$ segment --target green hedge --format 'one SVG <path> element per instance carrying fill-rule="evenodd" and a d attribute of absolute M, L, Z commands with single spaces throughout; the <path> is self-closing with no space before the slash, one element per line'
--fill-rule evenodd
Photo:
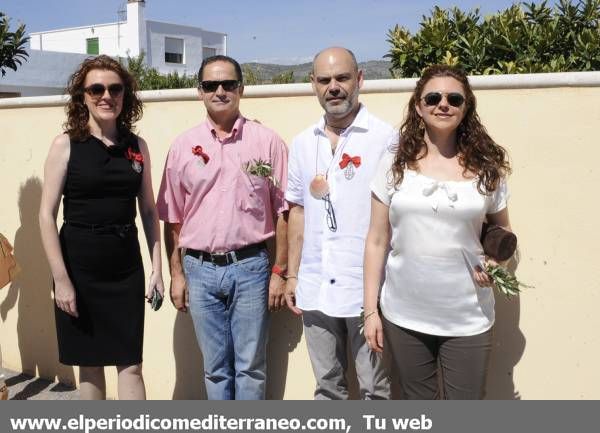
<path fill-rule="evenodd" d="M 25 48 L 26 44 L 29 39 L 25 33 L 25 25 L 21 23 L 13 33 L 10 29 L 10 19 L 4 13 L 0 11 L 0 76 L 5 76 L 7 68 L 15 71 L 29 56 Z"/>
<path fill-rule="evenodd" d="M 434 8 L 428 16 L 423 16 L 419 31 L 413 35 L 405 28 L 397 25 L 387 33 L 387 40 L 391 47 L 386 57 L 391 59 L 392 66 L 390 70 L 393 77 L 418 77 L 426 66 L 437 63 L 458 65 L 473 75 L 600 70 L 600 0 L 589 0 L 573 1 L 561 0 L 553 7 L 549 7 L 546 2 L 517 4 L 493 15 L 482 17 L 478 9 L 465 12 L 456 7 L 449 9 Z"/>
<path fill-rule="evenodd" d="M 198 84 L 196 76 L 180 75 L 176 72 L 165 75 L 160 74 L 157 70 L 146 65 L 144 61 L 146 53 L 142 52 L 138 57 L 128 57 L 126 62 L 128 70 L 136 79 L 140 90 L 176 89 L 183 88 L 196 88 Z"/>

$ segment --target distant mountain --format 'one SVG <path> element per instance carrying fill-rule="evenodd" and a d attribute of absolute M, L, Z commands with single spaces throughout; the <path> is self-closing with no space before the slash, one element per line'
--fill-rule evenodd
<path fill-rule="evenodd" d="M 312 69 L 312 63 L 305 63 L 297 65 L 282 65 L 262 63 L 245 63 L 240 66 L 242 66 L 247 84 L 252 84 L 256 82 L 259 84 L 271 83 L 274 77 L 293 72 L 293 82 L 307 82 L 309 74 Z M 368 61 L 366 62 L 359 62 L 359 68 L 364 71 L 366 80 L 392 78 L 389 69 L 392 64 L 388 61 Z"/>

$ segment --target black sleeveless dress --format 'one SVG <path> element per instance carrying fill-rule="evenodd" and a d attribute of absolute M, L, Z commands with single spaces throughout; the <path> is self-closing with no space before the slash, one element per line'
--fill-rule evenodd
<path fill-rule="evenodd" d="M 70 155 L 63 194 L 64 222 L 59 235 L 62 252 L 68 274 L 75 288 L 79 317 L 75 318 L 55 307 L 59 359 L 62 364 L 85 366 L 130 365 L 141 363 L 142 359 L 145 295 L 145 279 L 135 223 L 136 211 L 136 198 L 141 187 L 143 164 L 135 161 L 131 154 L 139 154 L 137 136 L 130 134 L 116 145 L 108 147 L 101 141 L 93 136 L 83 141 L 71 140 Z"/>

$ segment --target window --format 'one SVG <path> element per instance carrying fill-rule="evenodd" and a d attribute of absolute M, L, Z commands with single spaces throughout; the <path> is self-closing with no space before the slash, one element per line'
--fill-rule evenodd
<path fill-rule="evenodd" d="M 165 62 L 170 63 L 175 63 L 182 64 L 183 62 L 184 43 L 183 39 L 179 39 L 166 37 L 165 40 Z"/>
<path fill-rule="evenodd" d="M 203 47 L 203 49 L 202 58 L 205 59 L 212 56 L 216 55 L 216 49 L 214 48 Z"/>
<path fill-rule="evenodd" d="M 86 40 L 86 53 L 92 55 L 98 55 L 99 53 L 99 38 L 89 38 L 87 39 Z"/>

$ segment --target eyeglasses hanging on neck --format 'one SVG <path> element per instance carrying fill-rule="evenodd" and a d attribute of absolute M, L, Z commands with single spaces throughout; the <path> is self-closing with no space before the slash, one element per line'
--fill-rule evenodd
<path fill-rule="evenodd" d="M 335 232 L 337 231 L 337 223 L 333 206 L 329 196 L 329 194 L 327 194 L 323 199 L 325 205 L 327 225 L 330 231 Z"/>
<path fill-rule="evenodd" d="M 337 229 L 337 224 L 335 214 L 332 203 L 330 199 L 329 186 L 325 175 L 320 174 L 316 174 L 312 181 L 311 181 L 309 189 L 312 196 L 316 199 L 324 201 L 327 223 L 329 230 L 335 232 Z"/>
<path fill-rule="evenodd" d="M 318 172 L 319 147 L 320 141 L 320 135 L 317 135 L 317 140 L 315 166 L 315 176 L 311 182 L 309 188 L 311 195 L 318 200 L 323 200 L 326 212 L 326 220 L 329 231 L 337 232 L 337 221 L 333 205 L 330 196 L 330 191 L 327 179 L 327 174 L 331 166 L 331 162 L 324 175 Z M 336 160 L 336 154 L 342 150 L 346 143 L 349 137 L 345 137 L 342 145 L 337 147 L 336 150 L 332 156 L 332 162 Z"/>

